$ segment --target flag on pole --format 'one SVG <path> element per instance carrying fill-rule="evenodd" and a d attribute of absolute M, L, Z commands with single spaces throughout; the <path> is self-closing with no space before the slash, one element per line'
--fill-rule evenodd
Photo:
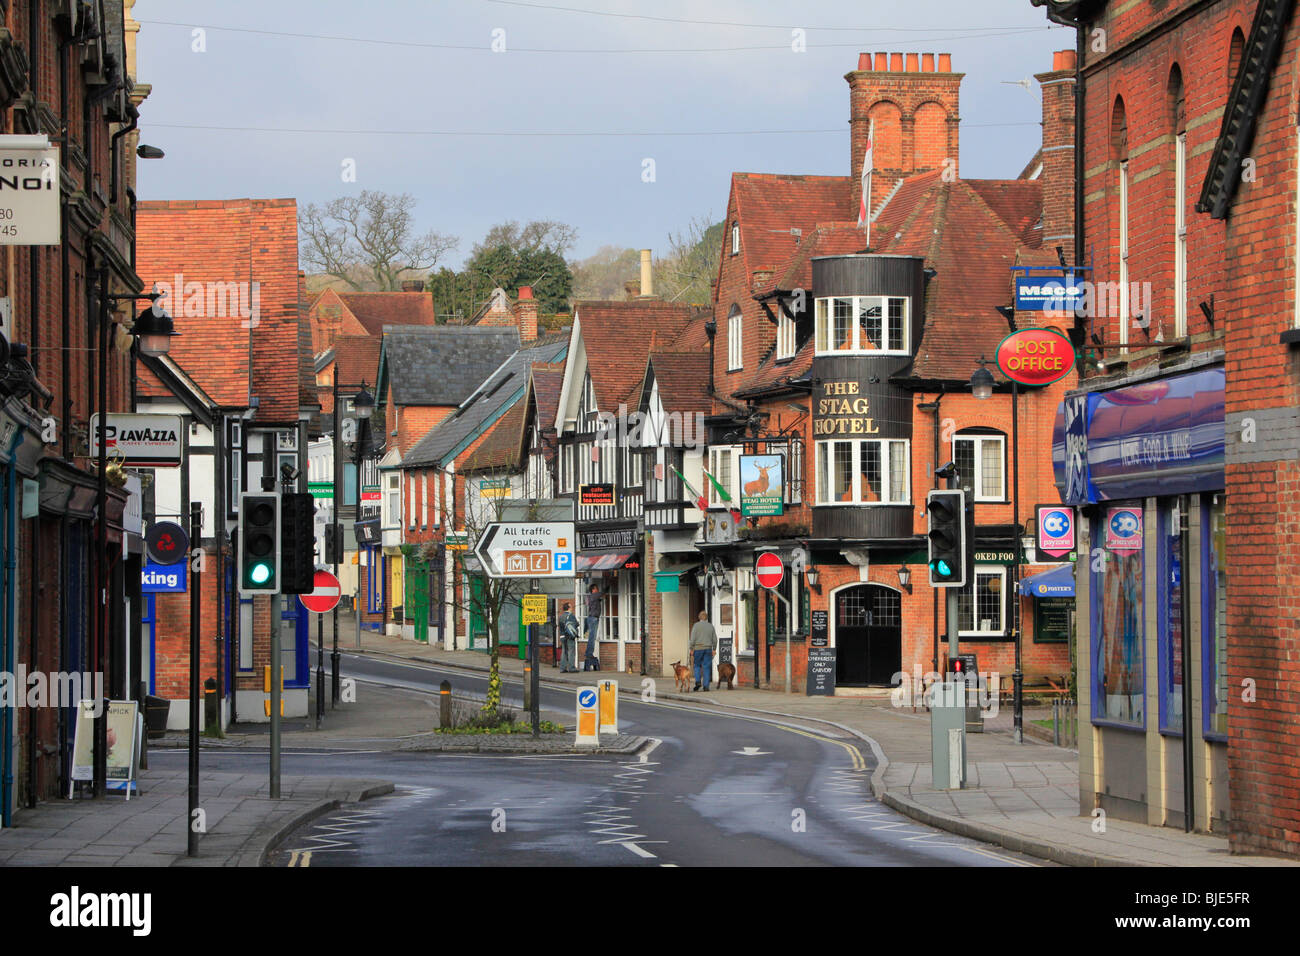
<path fill-rule="evenodd" d="M 874 160 L 873 156 L 874 136 L 874 118 L 870 122 L 861 175 L 861 195 L 859 215 L 857 224 L 859 228 L 865 228 L 868 247 L 870 244 L 870 209 L 871 183 Z"/>
<path fill-rule="evenodd" d="M 678 477 L 695 503 L 696 507 L 702 511 L 707 510 L 707 502 L 704 496 L 699 493 L 676 467 L 670 465 L 671 469 Z"/>
<path fill-rule="evenodd" d="M 725 487 L 710 473 L 706 469 L 702 469 L 705 476 L 709 479 L 715 490 L 716 495 L 722 502 L 730 504 L 733 499 Z M 733 507 L 730 510 L 734 521 L 739 523 L 741 517 L 741 513 Z"/>

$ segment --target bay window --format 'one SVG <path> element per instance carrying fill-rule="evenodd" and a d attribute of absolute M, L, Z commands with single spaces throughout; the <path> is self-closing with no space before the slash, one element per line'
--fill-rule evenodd
<path fill-rule="evenodd" d="M 863 353 L 879 352 L 907 354 L 909 349 L 908 322 L 908 300 L 904 297 L 872 296 L 819 298 L 815 302 L 815 346 L 818 353 L 852 352 Z"/>
<path fill-rule="evenodd" d="M 903 440 L 867 440 L 863 441 L 819 441 L 816 446 L 816 464 L 817 504 L 907 504 L 910 500 L 910 485 L 909 476 L 910 442 Z"/>

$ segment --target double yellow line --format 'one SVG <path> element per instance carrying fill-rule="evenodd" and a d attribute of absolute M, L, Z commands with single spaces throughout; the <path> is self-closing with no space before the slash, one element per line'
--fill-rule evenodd
<path fill-rule="evenodd" d="M 846 750 L 850 758 L 853 770 L 859 771 L 865 770 L 865 761 L 859 749 L 854 745 L 800 729 L 795 728 L 782 724 L 775 724 L 781 729 L 822 742 L 840 746 Z"/>

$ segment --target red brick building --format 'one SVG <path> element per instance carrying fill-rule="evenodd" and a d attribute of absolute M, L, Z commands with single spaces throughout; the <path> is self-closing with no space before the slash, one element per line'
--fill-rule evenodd
<path fill-rule="evenodd" d="M 1013 311 L 1012 268 L 1057 261 L 1042 236 L 1068 236 L 1072 181 L 1055 154 L 1072 140 L 1072 116 L 1049 87 L 1073 75 L 1061 54 L 1040 81 L 1045 86 L 1044 149 L 1014 180 L 961 180 L 958 145 L 960 81 L 947 54 L 863 54 L 850 74 L 850 175 L 823 177 L 736 173 L 733 177 L 715 297 L 711 379 L 714 401 L 708 423 L 705 540 L 711 619 L 736 650 L 741 680 L 784 685 L 785 641 L 791 640 L 792 687 L 803 687 L 809 643 L 835 647 L 837 693 L 895 682 L 900 671 L 925 673 L 943 664 L 941 602 L 927 585 L 924 504 L 937 468 L 954 459 L 976 504 L 975 583 L 963 592 L 959 628 L 961 651 L 977 653 L 981 671 L 1013 672 L 1016 630 L 1023 631 L 1023 667 L 1031 681 L 1067 681 L 1071 666 L 1067 635 L 1034 628 L 1036 604 L 1014 593 L 1020 535 L 1037 503 L 1056 500 L 1050 457 L 1053 417 L 1066 382 L 1020 394 L 1019 448 L 1013 445 L 1011 391 L 1002 376 L 991 400 L 971 397 L 970 376 L 1014 328 L 1056 323 L 1052 316 Z M 747 484 L 764 480 L 753 468 L 780 457 L 784 465 L 782 515 L 732 520 Z M 790 562 L 799 553 L 814 574 L 786 574 L 780 602 L 755 586 L 751 569 L 757 552 L 774 549 Z M 857 223 L 866 140 L 874 127 L 869 233 Z M 1018 473 L 1020 511 L 1013 515 L 1013 479 Z"/>
<path fill-rule="evenodd" d="M 1080 28 L 1084 196 L 1075 259 L 1094 266 L 1093 281 L 1113 283 L 1115 307 L 1085 313 L 1080 328 L 1092 349 L 1086 377 L 1062 408 L 1058 460 L 1066 500 L 1082 504 L 1097 561 L 1079 573 L 1080 608 L 1090 607 L 1090 628 L 1080 627 L 1081 728 L 1080 805 L 1151 823 L 1227 832 L 1234 852 L 1300 853 L 1300 788 L 1297 784 L 1300 708 L 1295 669 L 1300 640 L 1295 614 L 1297 473 L 1297 261 L 1297 77 L 1300 30 L 1289 2 L 1173 2 L 1160 7 L 1094 2 L 1051 4 L 1050 18 Z M 1141 518 L 1138 550 L 1116 549 L 1115 508 Z M 1123 452 L 1117 468 L 1107 449 Z"/>
<path fill-rule="evenodd" d="M 116 699 L 137 698 L 141 676 L 139 638 L 130 623 L 139 595 L 141 528 L 124 519 L 140 501 L 109 482 L 100 503 L 99 470 L 89 448 L 91 416 L 99 411 L 129 412 L 132 386 L 131 327 L 141 307 L 105 300 L 106 295 L 128 295 L 145 290 L 134 268 L 135 222 L 133 214 L 138 114 L 150 87 L 135 82 L 135 24 L 117 1 L 98 5 L 101 17 L 67 16 L 68 5 L 5 6 L 7 16 L 0 37 L 0 119 L 5 136 L 43 138 L 56 153 L 57 177 L 44 180 L 53 192 L 59 218 L 53 244 L 32 245 L 23 230 L 37 225 L 33 219 L 6 231 L 1 285 L 3 360 L 0 364 L 0 519 L 0 549 L 6 558 L 3 603 L 12 625 L 0 651 L 0 670 L 103 675 L 103 692 Z M 68 791 L 75 705 L 21 706 L 8 699 L 0 725 L 0 825 L 11 826 L 15 810 Z M 6 167 L 40 151 L 10 141 L 6 148 Z"/>

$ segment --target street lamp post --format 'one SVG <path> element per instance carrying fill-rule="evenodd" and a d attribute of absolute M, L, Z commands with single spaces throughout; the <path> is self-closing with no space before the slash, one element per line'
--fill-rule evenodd
<path fill-rule="evenodd" d="M 365 421 L 370 418 L 376 404 L 364 381 L 360 385 L 340 383 L 338 377 L 338 357 L 336 348 L 332 390 L 333 406 L 333 519 L 331 523 L 330 536 L 334 560 L 333 565 L 335 576 L 339 576 L 342 560 L 342 543 L 341 512 L 343 492 L 340 422 L 340 389 L 360 389 L 352 400 L 357 419 Z M 340 693 L 339 612 L 337 603 L 333 610 L 333 648 L 331 656 L 332 685 L 331 700 L 332 705 L 337 705 Z M 323 686 L 323 640 L 318 655 L 318 688 Z M 355 440 L 360 451 L 361 445 L 360 427 Z M 354 607 L 354 613 L 360 616 L 359 608 Z M 360 476 L 358 468 L 357 483 L 360 488 Z"/>
<path fill-rule="evenodd" d="M 1013 566 L 1012 601 L 1012 621 L 1015 644 L 1015 669 L 1013 673 L 1013 738 L 1016 743 L 1023 743 L 1023 700 L 1022 637 L 1019 586 L 1023 550 L 1019 517 L 1019 478 L 1018 455 L 1019 448 L 1018 427 L 1018 382 L 1011 378 L 1012 392 L 1012 441 L 1013 449 L 1012 470 L 1013 490 L 1012 494 L 1015 562 Z M 971 386 L 974 397 L 982 400 L 991 396 L 994 382 L 992 375 L 985 367 L 990 361 L 981 355 L 978 368 L 971 376 Z"/>

